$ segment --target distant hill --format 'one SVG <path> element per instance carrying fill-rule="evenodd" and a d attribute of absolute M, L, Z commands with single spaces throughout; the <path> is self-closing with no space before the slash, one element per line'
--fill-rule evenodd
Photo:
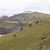
<path fill-rule="evenodd" d="M 38 20 L 50 19 L 48 18 L 50 18 L 50 14 L 46 14 L 38 12 L 34 12 L 30 13 L 25 13 L 15 14 L 10 17 L 4 16 L 1 18 L 4 20 L 17 21 L 17 22 L 26 23 L 34 22 Z"/>
<path fill-rule="evenodd" d="M 40 13 L 40 12 L 30 12 L 29 10 L 28 12 L 20 13 L 19 14 L 15 14 L 9 17 L 5 15 L 4 16 L 0 17 L 0 29 L 3 28 L 2 30 L 6 30 L 6 29 L 8 30 L 10 29 L 13 31 L 20 29 L 21 27 L 28 25 L 29 23 L 35 23 L 36 21 L 41 21 L 42 20 L 50 19 L 50 14 L 44 14 L 44 13 Z M 2 34 L 6 34 L 3 31 L 0 31 L 1 33 L 0 34 L 2 33 Z M 12 32 L 10 31 L 10 32 Z M 6 31 L 7 32 L 7 31 Z M 2 32 L 3 32 L 3 33 Z"/>

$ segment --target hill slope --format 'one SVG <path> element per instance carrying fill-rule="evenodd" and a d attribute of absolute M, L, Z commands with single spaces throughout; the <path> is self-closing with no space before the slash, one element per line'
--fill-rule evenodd
<path fill-rule="evenodd" d="M 50 19 L 48 20 L 41 21 L 36 24 L 35 23 L 30 27 L 28 27 L 28 26 L 23 29 L 24 30 L 19 30 L 10 34 L 6 35 L 2 37 L 0 37 L 0 50 L 50 50 Z M 42 36 L 46 36 L 46 38 L 42 40 L 41 41 Z M 14 34 L 16 34 L 16 38 L 13 37 Z M 40 46 L 39 47 L 39 45 L 40 45 Z"/>

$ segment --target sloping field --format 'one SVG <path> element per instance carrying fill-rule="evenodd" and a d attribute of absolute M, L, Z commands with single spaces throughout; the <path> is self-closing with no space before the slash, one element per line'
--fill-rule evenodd
<path fill-rule="evenodd" d="M 23 28 L 23 30 L 20 30 L 13 32 L 10 34 L 0 37 L 0 50 L 50 50 L 50 19 L 46 20 L 40 21 L 36 24 L 34 23 L 31 27 L 27 26 L 28 27 Z M 15 34 L 16 34 L 16 37 L 12 36 Z M 45 35 L 46 38 L 44 38 Z"/>

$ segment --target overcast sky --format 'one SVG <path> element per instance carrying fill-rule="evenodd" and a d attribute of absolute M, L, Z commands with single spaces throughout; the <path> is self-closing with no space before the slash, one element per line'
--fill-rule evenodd
<path fill-rule="evenodd" d="M 0 16 L 5 15 L 12 16 L 10 15 L 21 13 L 25 11 L 36 11 L 46 13 L 50 13 L 50 0 L 0 0 Z"/>

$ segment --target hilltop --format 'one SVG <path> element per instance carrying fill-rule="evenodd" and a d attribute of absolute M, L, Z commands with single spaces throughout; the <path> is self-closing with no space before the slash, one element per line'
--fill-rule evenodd
<path fill-rule="evenodd" d="M 1 20 L 5 21 L 4 20 L 8 21 L 6 20 L 11 21 L 15 21 L 23 23 L 27 23 L 32 22 L 30 23 L 37 21 L 38 20 L 42 20 L 50 18 L 50 14 L 46 14 L 38 12 L 32 12 L 30 13 L 23 13 L 15 14 L 9 17 L 5 15 L 0 18 L 0 20 Z"/>
<path fill-rule="evenodd" d="M 28 24 L 28 26 L 23 28 L 23 30 L 21 30 L 15 31 L 11 33 L 4 36 L 0 37 L 0 50 L 50 50 L 50 19 L 46 20 L 43 20 L 38 22 L 36 25 L 34 22 L 30 28 Z M 42 39 L 43 37 L 44 36 L 47 38 Z M 16 34 L 16 37 L 14 37 L 14 34 Z"/>

